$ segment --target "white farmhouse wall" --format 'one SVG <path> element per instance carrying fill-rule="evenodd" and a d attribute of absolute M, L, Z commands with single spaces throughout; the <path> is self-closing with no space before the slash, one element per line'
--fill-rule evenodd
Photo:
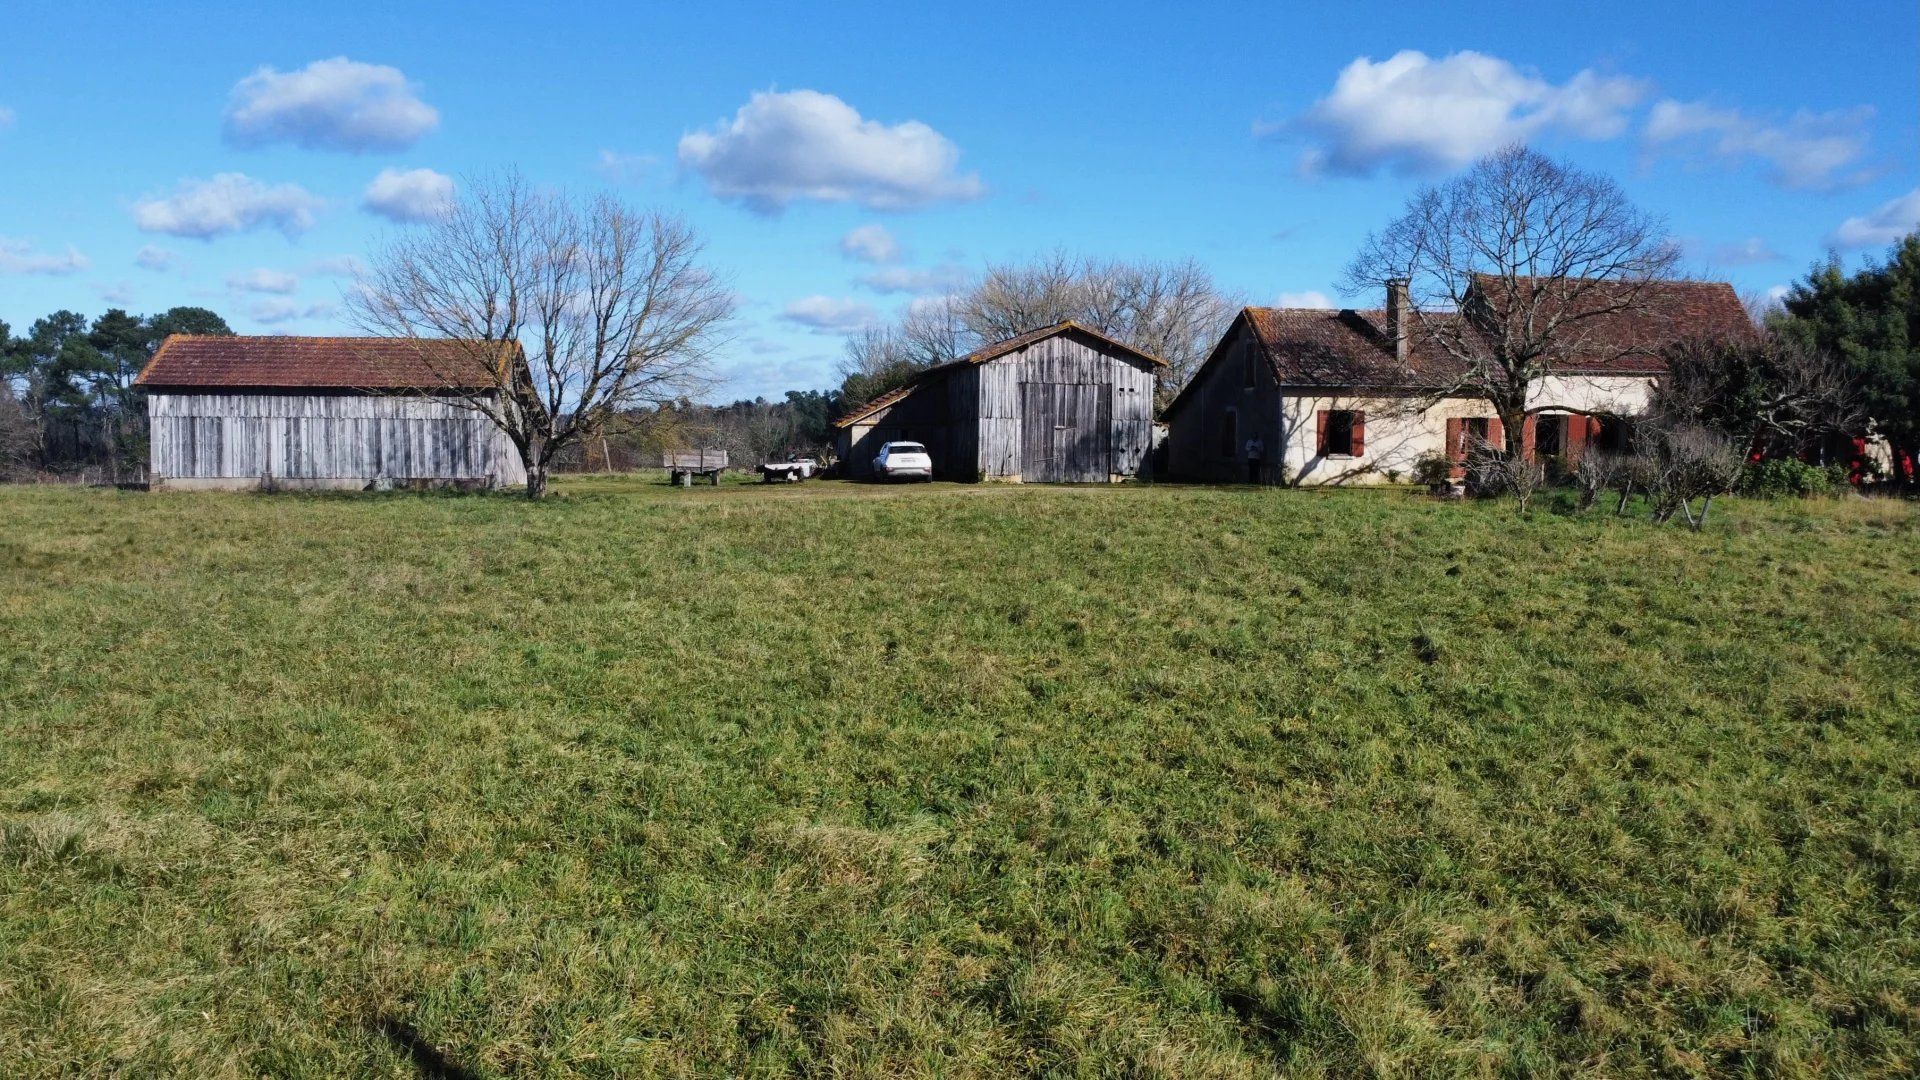
<path fill-rule="evenodd" d="M 1302 485 L 1386 483 L 1410 479 L 1416 460 L 1424 454 L 1444 454 L 1447 420 L 1455 418 L 1494 417 L 1494 409 L 1482 399 L 1449 398 L 1419 411 L 1411 409 L 1406 399 L 1384 396 L 1285 393 L 1280 398 L 1280 428 L 1284 432 L 1285 462 L 1289 477 Z M 1529 396 L 1530 410 L 1626 415 L 1644 412 L 1652 390 L 1650 377 L 1557 376 L 1537 382 Z M 1318 454 L 1317 412 L 1347 410 L 1365 413 L 1364 452 L 1358 457 Z"/>

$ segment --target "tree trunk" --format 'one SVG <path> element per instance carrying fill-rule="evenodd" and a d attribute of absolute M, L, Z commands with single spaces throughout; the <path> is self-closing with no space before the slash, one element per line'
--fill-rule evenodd
<path fill-rule="evenodd" d="M 548 484 L 548 469 L 546 463 L 544 461 L 537 463 L 529 463 L 527 469 L 526 495 L 531 500 L 540 500 L 545 496 Z"/>

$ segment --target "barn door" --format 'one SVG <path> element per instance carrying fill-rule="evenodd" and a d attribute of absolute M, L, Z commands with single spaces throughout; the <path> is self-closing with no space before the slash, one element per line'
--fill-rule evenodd
<path fill-rule="evenodd" d="M 1043 383 L 1021 383 L 1019 388 L 1021 427 L 1021 455 L 1019 473 L 1023 482 L 1058 482 L 1062 479 L 1063 463 L 1058 456 L 1059 442 L 1055 435 L 1058 413 L 1054 385 Z"/>
<path fill-rule="evenodd" d="M 1094 384 L 1068 384 L 1057 387 L 1061 401 L 1061 416 L 1054 428 L 1062 446 L 1058 457 L 1064 461 L 1064 479 L 1070 482 L 1089 483 L 1106 482 L 1111 476 L 1111 398 L 1105 387 Z"/>

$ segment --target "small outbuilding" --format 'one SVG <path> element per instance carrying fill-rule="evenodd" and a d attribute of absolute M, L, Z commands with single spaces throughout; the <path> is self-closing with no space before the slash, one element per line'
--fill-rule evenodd
<path fill-rule="evenodd" d="M 491 391 L 484 372 L 472 376 L 474 350 L 459 342 L 390 338 L 170 335 L 135 381 L 146 390 L 150 423 L 150 480 L 155 488 L 235 489 L 265 487 L 361 489 L 386 485 L 453 484 L 490 487 L 525 483 L 525 468 L 511 440 L 472 402 Z"/>
<path fill-rule="evenodd" d="M 1164 361 L 1070 320 L 1008 338 L 921 373 L 911 382 L 838 419 L 837 451 L 846 476 L 870 477 L 874 457 L 885 442 L 912 441 L 926 445 L 937 477 L 955 480 L 1104 483 L 1142 475 L 1148 468 L 1153 443 L 1155 385 Z"/>

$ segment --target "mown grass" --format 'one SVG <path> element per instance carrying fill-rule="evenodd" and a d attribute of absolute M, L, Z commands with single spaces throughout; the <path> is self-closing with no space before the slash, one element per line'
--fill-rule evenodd
<path fill-rule="evenodd" d="M 0 1061 L 9 1075 L 73 1074 L 698 1075 L 1909 1075 L 1920 1060 L 1920 513 L 1896 503 L 1729 504 L 1701 535 L 1624 519 L 1430 503 L 1401 493 L 971 487 L 676 490 L 621 480 L 569 480 L 548 505 L 487 496 L 277 496 L 0 489 Z"/>

